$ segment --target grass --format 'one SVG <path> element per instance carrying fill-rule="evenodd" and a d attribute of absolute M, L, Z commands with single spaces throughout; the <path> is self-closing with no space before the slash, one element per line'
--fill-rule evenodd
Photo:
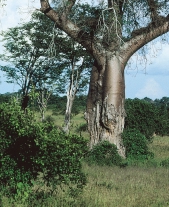
<path fill-rule="evenodd" d="M 104 206 L 109 207 L 107 206 L 119 207 L 124 206 L 129 207 L 133 206 L 138 207 L 153 206 L 151 207 L 160 206 L 169 206 L 169 202 L 168 193 L 169 188 L 168 183 L 169 173 L 168 169 L 149 167 L 150 168 L 142 167 L 129 167 L 121 169 L 116 167 L 112 168 L 108 167 L 97 167 L 99 166 L 92 167 L 86 166 L 85 170 L 89 175 L 89 182 L 85 189 L 84 188 L 83 197 L 86 202 L 87 206 L 97 206 L 99 207 Z"/>
<path fill-rule="evenodd" d="M 87 175 L 88 180 L 87 184 L 84 188 L 82 194 L 74 198 L 68 196 L 68 194 L 64 193 L 60 190 L 58 190 L 57 194 L 45 200 L 41 200 L 36 203 L 29 205 L 10 205 L 7 198 L 3 198 L 4 207 L 12 207 L 16 206 L 19 207 L 24 206 L 32 207 L 36 206 L 55 207 L 120 207 L 169 207 L 169 198 L 168 194 L 169 190 L 169 168 L 160 166 L 160 162 L 165 159 L 169 158 L 169 136 L 162 137 L 156 136 L 152 142 L 149 147 L 152 152 L 154 152 L 154 158 L 150 160 L 143 163 L 139 163 L 135 162 L 124 168 L 114 167 L 101 166 L 89 165 L 84 162 L 83 165 L 83 170 Z M 77 131 L 75 129 L 86 121 L 82 119 L 82 114 L 73 117 L 72 121 L 72 125 L 73 131 Z M 60 115 L 58 116 L 52 116 L 55 120 L 55 124 L 62 126 L 64 117 Z M 51 115 L 52 111 L 48 111 L 48 115 Z M 84 135 L 88 136 L 87 133 Z"/>
<path fill-rule="evenodd" d="M 155 160 L 159 162 L 167 158 L 169 158 L 169 137 L 167 136 L 162 137 L 156 136 L 153 141 L 153 144 L 150 145 L 150 149 L 155 155 Z"/>
<path fill-rule="evenodd" d="M 86 121 L 85 121 L 83 113 L 82 113 L 72 116 L 70 127 L 70 133 L 73 133 L 80 134 L 87 139 L 89 138 L 89 133 L 86 131 L 88 130 L 84 131 L 79 130 L 81 126 L 85 125 L 86 123 Z M 64 124 L 64 115 L 57 113 L 59 114 L 53 114 L 53 111 L 52 110 L 48 110 L 45 114 L 45 118 L 50 117 L 54 120 L 54 124 L 60 128 L 62 128 Z M 41 120 L 40 115 L 39 113 L 36 113 L 37 120 L 39 121 Z"/>

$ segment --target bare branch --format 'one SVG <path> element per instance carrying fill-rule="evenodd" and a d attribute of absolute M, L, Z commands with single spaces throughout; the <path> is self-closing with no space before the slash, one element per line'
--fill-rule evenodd
<path fill-rule="evenodd" d="M 42 0 L 40 0 L 41 5 L 41 9 L 40 10 L 49 18 L 53 21 L 55 22 L 56 26 L 62 30 L 75 40 L 84 46 L 86 49 L 91 50 L 91 35 L 84 31 L 71 21 L 67 19 L 67 14 L 64 12 L 61 13 L 61 14 L 50 7 L 50 3 L 49 5 L 48 1 Z M 71 8 L 75 2 L 75 0 L 71 0 L 69 1 L 70 3 L 68 9 L 68 10 L 71 9 Z"/>
<path fill-rule="evenodd" d="M 68 14 L 70 12 L 76 1 L 77 0 L 69 0 L 67 1 L 66 10 L 66 14 Z"/>
<path fill-rule="evenodd" d="M 156 23 L 155 26 L 152 22 L 150 25 L 139 30 L 138 34 L 133 37 L 120 48 L 119 53 L 123 60 L 123 63 L 126 64 L 126 63 L 131 56 L 138 50 L 145 45 L 156 38 L 168 32 L 169 30 L 169 16 L 165 17 L 160 17 L 164 20 L 163 21 L 159 21 L 158 25 L 158 27 Z"/>
<path fill-rule="evenodd" d="M 126 0 L 108 0 L 108 8 L 112 8 L 112 7 L 116 6 L 121 16 L 123 13 L 123 7 L 125 2 L 126 4 Z"/>
<path fill-rule="evenodd" d="M 156 21 L 156 19 L 157 19 L 159 15 L 158 11 L 158 7 L 157 3 L 153 0 L 147 0 L 147 1 L 149 8 L 150 16 L 152 21 Z"/>
<path fill-rule="evenodd" d="M 48 0 L 40 0 L 41 6 L 41 7 L 40 11 L 44 13 L 44 14 L 48 13 L 51 9 L 50 5 L 49 4 Z"/>

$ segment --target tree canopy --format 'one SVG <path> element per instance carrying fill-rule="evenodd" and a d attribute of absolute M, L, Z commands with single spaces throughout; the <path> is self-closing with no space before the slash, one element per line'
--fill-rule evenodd
<path fill-rule="evenodd" d="M 63 1 L 57 0 L 52 1 L 54 5 L 53 9 L 49 4 L 48 1 L 41 0 L 41 10 L 69 35 L 89 50 L 90 52 L 93 51 L 93 47 L 90 43 L 95 43 L 95 50 L 100 48 L 98 46 L 113 50 L 116 46 L 116 50 L 127 42 L 130 43 L 129 46 L 130 48 L 134 43 L 135 49 L 131 52 L 133 53 L 144 45 L 158 36 L 163 34 L 168 31 L 167 27 L 169 18 L 168 15 L 169 3 L 168 1 L 146 0 L 147 1 L 137 0 L 128 1 L 122 0 L 110 0 L 102 1 L 94 6 L 90 6 L 86 3 L 81 5 L 78 1 L 72 0 Z M 138 39 L 136 38 L 135 42 L 131 41 L 135 36 L 139 36 Z M 119 41 L 117 46 L 116 41 Z M 135 44 L 137 40 L 139 42 Z"/>
<path fill-rule="evenodd" d="M 43 81 L 47 84 L 52 84 L 50 83 L 57 80 L 57 76 L 61 73 L 61 69 L 57 68 L 56 59 L 54 58 L 50 58 L 47 53 L 48 45 L 50 44 L 52 35 L 49 35 L 48 32 L 49 28 L 53 30 L 53 23 L 45 18 L 41 13 L 34 13 L 30 22 L 25 23 L 20 26 L 10 28 L 6 31 L 2 33 L 5 51 L 0 56 L 1 60 L 6 61 L 6 66 L 0 66 L 1 70 L 5 72 L 8 78 L 8 82 L 16 82 L 21 88 L 22 93 L 23 97 L 28 96 L 29 92 L 32 87 L 40 88 Z"/>

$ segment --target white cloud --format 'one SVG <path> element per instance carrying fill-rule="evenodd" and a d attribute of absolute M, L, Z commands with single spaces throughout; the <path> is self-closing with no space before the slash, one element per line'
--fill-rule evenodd
<path fill-rule="evenodd" d="M 153 78 L 149 78 L 146 82 L 143 88 L 138 91 L 135 96 L 136 97 L 142 99 L 140 98 L 148 97 L 154 100 L 154 99 L 158 98 L 160 99 L 162 97 L 167 96 L 167 94 L 161 87 L 158 82 L 156 82 Z"/>
<path fill-rule="evenodd" d="M 0 26 L 0 30 L 5 30 L 10 27 L 14 27 L 18 25 L 17 24 L 21 22 L 28 21 L 30 18 L 32 12 L 36 10 L 34 9 L 39 9 L 40 7 L 40 1 L 30 0 L 19 0 L 15 1 L 11 0 L 8 0 L 4 3 L 6 3 L 6 6 L 3 7 L 3 10 L 1 7 L 1 13 L 2 13 L 0 21 L 1 25 Z"/>
<path fill-rule="evenodd" d="M 156 75 L 169 75 L 169 60 L 168 62 L 169 58 L 169 45 L 163 45 L 163 47 L 162 51 L 159 52 L 157 56 L 154 60 L 152 64 L 153 65 L 150 65 L 147 72 L 149 73 L 147 74 Z"/>

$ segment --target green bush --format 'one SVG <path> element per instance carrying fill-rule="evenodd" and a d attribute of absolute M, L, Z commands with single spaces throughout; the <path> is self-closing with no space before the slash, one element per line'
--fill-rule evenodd
<path fill-rule="evenodd" d="M 1 104 L 0 107 L 0 184 L 1 182 L 0 189 L 1 194 L 23 202 L 31 195 L 33 183 L 38 180 L 39 176 L 42 184 L 48 186 L 53 190 L 59 185 L 65 184 L 71 186 L 72 184 L 75 188 L 82 188 L 86 181 L 86 177 L 81 171 L 81 160 L 83 156 L 87 151 L 87 142 L 82 137 L 75 135 L 67 135 L 61 132 L 58 132 L 56 128 L 49 123 L 38 123 L 34 121 L 33 115 L 28 109 L 26 115 L 21 109 L 17 101 L 14 101 L 10 104 Z"/>
<path fill-rule="evenodd" d="M 50 133 L 46 134 L 46 138 L 44 135 L 40 140 L 39 138 L 36 142 L 40 149 L 39 152 L 38 157 L 35 161 L 40 164 L 43 171 L 43 179 L 47 185 L 49 185 L 55 187 L 63 183 L 65 184 L 69 184 L 69 182 L 78 183 L 79 186 L 85 184 L 85 177 L 81 171 L 81 160 L 83 156 L 87 151 L 87 141 L 85 141 L 82 137 L 75 135 L 66 135 L 66 134 L 62 132 L 58 132 L 57 129 L 53 129 Z"/>
<path fill-rule="evenodd" d="M 127 99 L 125 103 L 125 108 L 127 116 L 125 120 L 125 129 L 136 129 L 140 131 L 147 139 L 151 141 L 153 135 L 156 130 L 156 113 L 157 109 L 155 105 L 144 100 L 134 99 Z"/>
<path fill-rule="evenodd" d="M 126 156 L 127 158 L 138 159 L 147 159 L 151 157 L 153 157 L 153 153 L 150 152 L 148 148 L 148 141 L 145 136 L 141 133 L 140 132 L 139 130 L 135 129 L 125 129 L 123 133 L 122 134 L 123 143 L 126 149 Z"/>
<path fill-rule="evenodd" d="M 76 132 L 83 132 L 87 131 L 87 123 L 83 123 L 83 124 L 78 125 L 76 129 Z"/>
<path fill-rule="evenodd" d="M 162 161 L 161 162 L 160 164 L 161 166 L 169 168 L 169 158 L 166 159 Z"/>
<path fill-rule="evenodd" d="M 169 135 L 169 119 L 168 110 L 166 108 L 158 106 L 157 109 L 158 109 L 156 114 L 155 121 L 155 125 L 156 129 L 155 132 L 156 134 L 161 136 L 168 135 Z"/>
<path fill-rule="evenodd" d="M 94 146 L 92 150 L 90 150 L 86 158 L 87 161 L 92 164 L 93 163 L 100 165 L 107 165 L 109 166 L 116 165 L 118 166 L 122 164 L 123 160 L 118 153 L 117 148 L 115 145 L 110 143 L 111 142 L 105 141 L 103 141 Z"/>

